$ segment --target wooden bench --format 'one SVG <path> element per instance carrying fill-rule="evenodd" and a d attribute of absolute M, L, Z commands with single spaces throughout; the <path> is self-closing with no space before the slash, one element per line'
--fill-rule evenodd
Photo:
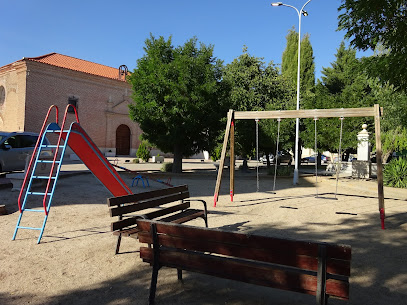
<path fill-rule="evenodd" d="M 182 270 L 201 273 L 217 277 L 229 279 L 280 289 L 292 291 L 316 296 L 317 304 L 327 304 L 329 296 L 345 300 L 349 300 L 349 284 L 351 257 L 351 246 L 296 240 L 292 240 L 239 233 L 154 221 L 138 219 L 139 237 L 140 242 L 147 243 L 149 247 L 140 247 L 140 256 L 143 260 L 153 266 L 149 300 L 149 304 L 154 304 L 158 272 L 161 267 L 166 266 L 178 269 L 178 279 L 182 280 Z"/>
<path fill-rule="evenodd" d="M 118 235 L 117 244 L 115 254 L 119 253 L 119 250 L 122 236 L 130 236 L 136 237 L 139 230 L 136 223 L 138 218 L 151 219 L 158 219 L 161 221 L 179 223 L 183 223 L 200 217 L 204 219 L 206 228 L 208 226 L 207 221 L 207 208 L 205 200 L 194 199 L 190 199 L 187 185 L 180 186 L 123 196 L 108 198 L 107 202 L 110 209 L 110 213 L 111 217 L 118 216 L 118 220 L 111 223 L 111 229 L 115 235 Z M 203 203 L 203 210 L 189 208 L 192 201 L 199 201 Z"/>

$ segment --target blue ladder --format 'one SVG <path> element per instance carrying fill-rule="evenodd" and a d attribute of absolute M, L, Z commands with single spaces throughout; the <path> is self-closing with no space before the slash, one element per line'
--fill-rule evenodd
<path fill-rule="evenodd" d="M 70 130 L 62 130 L 57 123 L 50 123 L 42 135 L 36 154 L 34 163 L 27 188 L 25 192 L 24 199 L 20 209 L 20 213 L 12 240 L 15 240 L 19 228 L 20 229 L 39 230 L 40 234 L 36 243 L 40 243 L 46 224 L 52 200 L 58 179 L 62 163 L 69 137 Z M 45 212 L 45 214 L 42 227 L 35 227 L 19 226 L 24 212 Z M 67 133 L 60 155 L 58 157 L 59 150 L 61 146 L 59 140 L 57 145 L 50 145 L 45 141 L 46 135 L 50 133 L 59 134 L 62 140 L 61 133 Z M 43 196 L 43 209 L 37 209 L 27 208 L 27 203 L 32 196 Z M 35 175 L 36 171 L 37 165 L 42 163 L 52 163 L 52 164 L 49 176 L 45 176 Z M 45 192 L 32 192 L 32 187 L 33 181 L 38 179 L 41 180 L 48 180 Z M 53 160 L 47 160 L 41 159 L 41 152 L 46 148 L 55 148 L 54 156 Z M 22 187 L 24 188 L 24 183 Z M 21 192 L 23 192 L 23 188 Z"/>

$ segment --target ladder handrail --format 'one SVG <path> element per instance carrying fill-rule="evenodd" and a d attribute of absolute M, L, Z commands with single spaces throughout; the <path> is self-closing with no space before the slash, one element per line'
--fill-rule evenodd
<path fill-rule="evenodd" d="M 21 199 L 24 192 L 24 189 L 26 185 L 27 181 L 27 177 L 28 177 L 31 170 L 33 161 L 39 145 L 43 136 L 45 127 L 47 123 L 51 111 L 55 106 L 56 112 L 56 122 L 58 125 L 58 107 L 55 105 L 51 105 L 44 120 L 43 124 L 38 137 L 37 141 L 30 159 L 30 161 L 26 170 L 25 176 L 21 187 L 20 192 L 18 199 L 18 205 L 20 213 L 22 213 L 21 203 Z"/>
<path fill-rule="evenodd" d="M 44 210 L 46 215 L 48 215 L 47 203 L 47 199 L 48 193 L 52 179 L 56 161 L 58 155 L 60 144 L 62 138 L 62 134 L 63 134 L 69 107 L 73 107 L 75 114 L 77 123 L 79 124 L 79 120 L 76 107 L 72 104 L 68 104 L 65 110 L 65 111 L 60 131 L 57 143 L 51 168 L 49 177 L 45 191 L 44 197 L 43 200 L 43 204 Z M 63 157 L 64 156 L 61 156 L 61 161 Z"/>

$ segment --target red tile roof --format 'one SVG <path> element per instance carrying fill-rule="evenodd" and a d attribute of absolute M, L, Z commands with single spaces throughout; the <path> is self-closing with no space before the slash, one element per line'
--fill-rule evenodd
<path fill-rule="evenodd" d="M 81 72 L 99 76 L 108 78 L 113 79 L 119 80 L 119 68 L 114 68 L 103 65 L 80 59 L 56 53 L 51 53 L 42 56 L 29 58 L 25 57 L 21 60 L 26 60 L 38 62 L 50 65 L 68 69 Z M 122 78 L 120 80 L 124 81 L 126 79 Z"/>

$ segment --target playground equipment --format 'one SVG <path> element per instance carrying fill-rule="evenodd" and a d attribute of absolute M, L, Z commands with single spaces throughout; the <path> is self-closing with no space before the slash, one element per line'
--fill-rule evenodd
<path fill-rule="evenodd" d="M 19 229 L 39 230 L 40 234 L 37 241 L 39 244 L 42 237 L 48 217 L 53 197 L 57 183 L 66 148 L 69 146 L 101 183 L 115 196 L 120 196 L 132 194 L 132 192 L 113 167 L 104 156 L 80 125 L 76 108 L 72 104 L 66 107 L 61 127 L 58 124 L 58 106 L 52 105 L 49 109 L 45 118 L 35 147 L 28 166 L 18 199 L 18 203 L 20 214 L 16 226 L 12 240 L 15 240 L 17 233 Z M 24 212 L 44 212 L 44 218 L 41 227 L 29 227 L 20 225 Z M 42 163 L 52 163 L 49 176 L 40 176 L 36 175 L 36 167 Z M 32 191 L 33 181 L 38 179 L 47 181 L 46 187 L 44 192 L 36 192 Z M 76 118 L 76 122 L 71 123 L 70 129 L 64 130 L 69 107 L 73 108 Z M 50 148 L 54 149 L 54 153 L 53 160 L 47 160 L 41 159 L 41 151 L 46 148 Z M 57 145 L 52 145 L 47 144 L 44 140 L 47 134 L 54 134 L 58 135 Z M 43 196 L 42 202 L 43 208 L 28 208 L 29 204 L 35 202 L 34 197 Z M 52 108 L 55 108 L 56 114 L 55 122 L 52 122 L 47 125 Z"/>
<path fill-rule="evenodd" d="M 134 171 L 124 167 L 120 166 L 116 164 L 110 164 L 113 166 L 117 168 L 119 168 L 127 172 L 132 173 L 137 175 L 133 178 L 132 185 L 130 186 L 133 186 L 135 180 L 144 179 L 147 181 L 148 186 L 149 186 L 148 179 L 165 185 L 170 187 L 174 187 L 173 186 L 171 183 L 171 177 L 168 177 L 167 181 L 164 181 L 160 179 L 156 179 L 153 174 L 147 174 L 145 173 L 141 174 L 140 172 Z M 143 180 L 143 186 L 145 186 Z"/>
<path fill-rule="evenodd" d="M 382 229 L 385 229 L 384 225 L 385 213 L 384 199 L 383 176 L 382 154 L 380 130 L 380 118 L 382 114 L 382 108 L 376 103 L 374 107 L 356 108 L 324 109 L 302 110 L 259 111 L 239 111 L 229 110 L 227 118 L 227 122 L 220 162 L 214 194 L 214 206 L 216 206 L 218 200 L 227 147 L 229 136 L 230 138 L 230 191 L 231 201 L 233 201 L 234 191 L 234 173 L 235 169 L 233 165 L 234 163 L 234 120 L 239 119 L 251 119 L 249 120 L 270 119 L 297 118 L 330 118 L 335 117 L 339 118 L 352 117 L 374 117 L 375 125 L 376 149 L 377 168 L 378 202 Z"/>

